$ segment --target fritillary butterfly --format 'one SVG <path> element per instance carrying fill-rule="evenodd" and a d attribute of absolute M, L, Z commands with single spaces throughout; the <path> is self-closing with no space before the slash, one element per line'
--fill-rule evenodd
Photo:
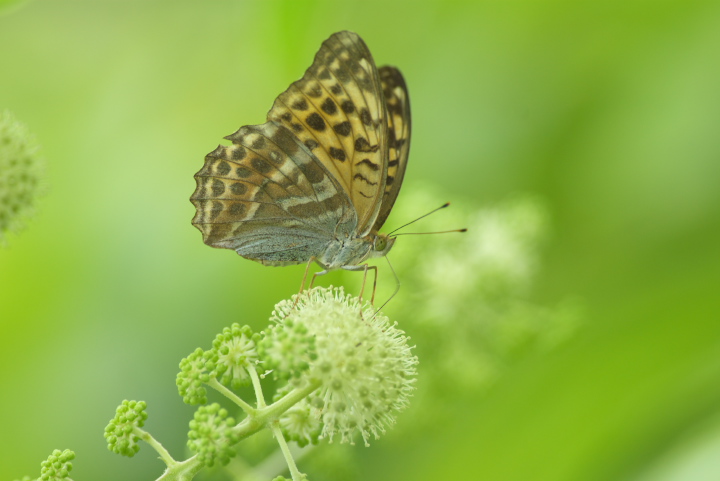
<path fill-rule="evenodd" d="M 202 233 L 205 243 L 213 247 L 232 249 L 245 258 L 274 266 L 316 262 L 327 272 L 335 269 L 368 270 L 365 259 L 387 255 L 396 238 L 378 233 L 387 218 L 398 195 L 407 165 L 410 135 L 410 109 L 407 88 L 399 70 L 390 66 L 377 67 L 364 41 L 356 33 L 343 31 L 334 34 L 324 42 L 304 76 L 293 84 L 276 99 L 265 124 L 244 126 L 227 138 L 233 145 L 219 147 L 206 156 L 204 166 L 195 176 L 198 186 L 190 199 L 197 209 L 192 222 Z"/>

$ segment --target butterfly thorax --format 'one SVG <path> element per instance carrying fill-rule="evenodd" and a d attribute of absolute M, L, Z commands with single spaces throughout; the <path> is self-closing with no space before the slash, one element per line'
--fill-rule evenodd
<path fill-rule="evenodd" d="M 372 233 L 363 237 L 336 239 L 329 243 L 324 252 L 316 259 L 317 263 L 327 270 L 340 269 L 338 268 L 352 269 L 369 258 L 380 257 L 386 255 L 394 244 L 395 238 L 390 238 L 383 234 Z"/>

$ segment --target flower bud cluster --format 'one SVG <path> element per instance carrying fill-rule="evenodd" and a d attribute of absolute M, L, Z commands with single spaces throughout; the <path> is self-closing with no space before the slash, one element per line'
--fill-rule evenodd
<path fill-rule="evenodd" d="M 211 467 L 216 463 L 225 466 L 236 453 L 234 446 L 239 440 L 232 430 L 236 423 L 234 418 L 228 416 L 228 411 L 222 408 L 216 403 L 205 406 L 200 406 L 195 413 L 194 418 L 190 423 L 190 430 L 188 434 L 188 446 L 192 451 L 197 453 L 197 457 L 203 465 Z"/>
<path fill-rule="evenodd" d="M 217 335 L 213 343 L 213 351 L 215 352 L 216 366 L 214 374 L 221 383 L 233 389 L 237 389 L 250 383 L 249 368 L 257 362 L 258 356 L 256 349 L 256 342 L 259 338 L 259 334 L 253 334 L 251 328 L 246 325 L 242 327 L 236 323 L 231 326 L 224 328 L 222 333 Z"/>
<path fill-rule="evenodd" d="M 41 463 L 41 475 L 38 481 L 70 481 L 69 474 L 73 467 L 72 465 L 72 461 L 75 457 L 75 452 L 66 449 L 65 451 L 55 450 L 46 460 Z"/>
<path fill-rule="evenodd" d="M 194 352 L 180 362 L 180 371 L 177 375 L 176 382 L 179 394 L 183 397 L 183 402 L 192 405 L 203 404 L 207 403 L 207 391 L 205 387 L 214 372 L 217 355 L 216 351 L 205 351 L 198 347 Z"/>
<path fill-rule="evenodd" d="M 138 440 L 140 439 L 135 428 L 141 428 L 148 416 L 145 410 L 147 406 L 144 401 L 134 401 L 124 400 L 116 410 L 116 414 L 106 427 L 104 435 L 108 444 L 108 450 L 124 456 L 131 457 L 135 455 L 139 450 Z"/>

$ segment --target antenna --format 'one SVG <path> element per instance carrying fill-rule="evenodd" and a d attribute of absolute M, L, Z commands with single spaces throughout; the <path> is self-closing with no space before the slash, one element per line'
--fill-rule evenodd
<path fill-rule="evenodd" d="M 440 210 L 449 206 L 451 202 L 447 202 L 441 206 L 425 214 L 420 217 L 397 228 L 388 234 L 388 236 L 392 235 L 395 232 L 399 230 L 432 214 Z"/>
<path fill-rule="evenodd" d="M 444 231 L 428 232 L 407 233 L 403 233 L 397 234 L 394 236 L 396 237 L 400 235 L 416 235 L 437 234 L 447 233 L 460 232 L 467 232 L 467 228 L 463 228 L 461 229 L 457 229 Z"/>
<path fill-rule="evenodd" d="M 373 319 L 378 314 L 383 307 L 387 305 L 390 301 L 400 291 L 400 280 L 391 263 L 387 254 L 385 258 L 396 282 L 396 288 L 390 297 L 377 309 L 373 315 Z M 433 210 L 410 222 L 405 224 L 389 233 L 388 236 L 390 236 L 395 232 L 436 212 L 449 206 L 451 202 L 448 202 Z M 459 232 L 466 232 L 468 228 L 461 228 L 463 229 L 458 229 L 443 231 L 433 232 L 405 233 L 395 234 L 394 237 L 401 235 L 414 235 L 435 234 Z"/>

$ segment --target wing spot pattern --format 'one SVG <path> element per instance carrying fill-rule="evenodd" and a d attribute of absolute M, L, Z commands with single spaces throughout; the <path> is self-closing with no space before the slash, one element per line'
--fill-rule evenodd
<path fill-rule="evenodd" d="M 364 125 L 369 126 L 372 124 L 372 119 L 370 114 L 367 108 L 363 108 L 360 113 L 361 120 Z"/>
<path fill-rule="evenodd" d="M 232 151 L 231 158 L 232 160 L 237 161 L 241 160 L 246 157 L 247 153 L 246 149 L 242 146 L 238 146 Z"/>
<path fill-rule="evenodd" d="M 380 166 L 374 163 L 369 159 L 364 159 L 359 162 L 355 164 L 359 166 L 364 165 L 368 167 L 372 170 L 377 172 L 380 168 Z"/>
<path fill-rule="evenodd" d="M 337 134 L 347 137 L 352 133 L 352 128 L 350 122 L 346 121 L 334 125 L 333 128 Z"/>
<path fill-rule="evenodd" d="M 332 157 L 337 160 L 343 162 L 346 160 L 346 155 L 344 150 L 333 147 L 330 147 L 330 151 L 329 152 L 331 156 Z"/>
<path fill-rule="evenodd" d="M 236 168 L 236 175 L 241 178 L 247 178 L 252 176 L 253 174 L 251 170 L 246 167 L 242 166 Z"/>
<path fill-rule="evenodd" d="M 247 187 L 244 183 L 240 182 L 236 182 L 236 183 L 231 184 L 230 189 L 233 194 L 237 196 L 241 196 L 245 194 L 247 191 Z"/>
<path fill-rule="evenodd" d="M 361 152 L 376 152 L 379 147 L 378 145 L 372 146 L 370 144 L 364 137 L 358 137 L 355 143 L 355 147 L 356 151 Z"/>
<path fill-rule="evenodd" d="M 211 205 L 210 218 L 211 220 L 215 218 L 222 212 L 223 208 L 222 203 L 218 201 L 212 201 Z"/>
<path fill-rule="evenodd" d="M 342 102 L 341 107 L 344 113 L 348 114 L 352 114 L 355 110 L 355 106 L 353 102 L 350 100 L 346 100 Z"/>
<path fill-rule="evenodd" d="M 265 146 L 265 138 L 261 136 L 259 136 L 252 142 L 251 147 L 254 149 L 263 149 Z"/>
<path fill-rule="evenodd" d="M 231 171 L 231 167 L 227 162 L 223 160 L 217 165 L 216 170 L 217 174 L 221 176 L 226 176 Z"/>
<path fill-rule="evenodd" d="M 294 110 L 304 111 L 308 109 L 308 105 L 307 101 L 303 98 L 301 98 L 293 103 L 291 106 Z"/>
<path fill-rule="evenodd" d="M 232 204 L 231 205 L 229 211 L 231 215 L 236 217 L 243 218 L 246 210 L 246 206 L 242 203 L 237 202 Z"/>
<path fill-rule="evenodd" d="M 224 193 L 225 189 L 225 184 L 220 180 L 216 178 L 214 178 L 212 184 L 211 189 L 214 197 L 218 197 Z"/>
<path fill-rule="evenodd" d="M 258 172 L 262 174 L 266 174 L 270 172 L 273 168 L 268 162 L 261 158 L 257 157 L 252 158 L 250 162 L 252 167 Z"/>
<path fill-rule="evenodd" d="M 336 105 L 330 97 L 327 97 L 325 101 L 322 103 L 321 108 L 325 113 L 329 115 L 333 115 L 337 113 L 337 107 Z"/>
<path fill-rule="evenodd" d="M 377 182 L 373 182 L 366 178 L 366 177 L 359 173 L 356 173 L 353 177 L 354 180 L 360 180 L 371 186 L 377 185 Z"/>
<path fill-rule="evenodd" d="M 306 123 L 313 129 L 317 131 L 322 131 L 326 129 L 326 125 L 324 120 L 318 113 L 314 112 L 306 118 Z"/>
<path fill-rule="evenodd" d="M 316 83 L 312 85 L 311 85 L 306 92 L 308 96 L 312 97 L 313 98 L 318 98 L 322 96 L 322 90 L 321 86 Z"/>

